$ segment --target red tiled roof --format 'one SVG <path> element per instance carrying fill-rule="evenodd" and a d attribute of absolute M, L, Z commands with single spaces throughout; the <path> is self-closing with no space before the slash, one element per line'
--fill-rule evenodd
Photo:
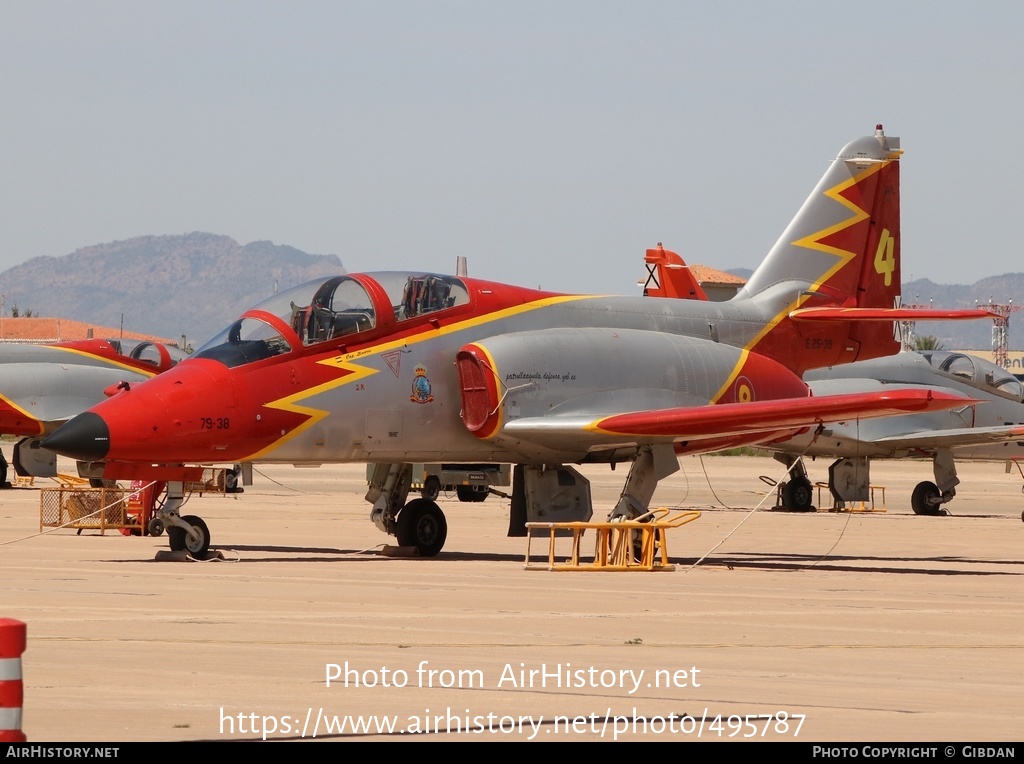
<path fill-rule="evenodd" d="M 693 264 L 688 266 L 699 284 L 737 285 L 742 287 L 747 281 L 741 277 L 718 270 L 705 265 L 697 264 Z"/>
<path fill-rule="evenodd" d="M 0 322 L 0 341 L 28 341 L 45 342 L 78 340 L 91 338 L 119 338 L 138 339 L 165 344 L 175 344 L 175 341 L 139 333 L 63 318 L 43 317 L 1 317 Z"/>

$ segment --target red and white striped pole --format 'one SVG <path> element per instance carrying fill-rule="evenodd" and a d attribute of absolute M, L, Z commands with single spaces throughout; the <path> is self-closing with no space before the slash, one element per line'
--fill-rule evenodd
<path fill-rule="evenodd" d="M 21 656 L 26 648 L 26 624 L 13 619 L 0 618 L 0 742 L 26 742 L 27 738 L 21 730 L 23 698 L 22 663 Z"/>

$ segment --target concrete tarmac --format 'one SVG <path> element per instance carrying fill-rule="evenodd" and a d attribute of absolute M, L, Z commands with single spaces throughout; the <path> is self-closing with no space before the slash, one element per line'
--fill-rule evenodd
<path fill-rule="evenodd" d="M 886 513 L 814 513 L 750 512 L 770 489 L 758 476 L 782 477 L 779 463 L 759 457 L 684 457 L 681 471 L 661 484 L 654 505 L 701 509 L 704 515 L 668 538 L 675 571 L 652 573 L 524 571 L 525 538 L 506 538 L 508 500 L 493 496 L 478 505 L 441 497 L 450 530 L 444 551 L 434 559 L 387 558 L 375 552 L 390 541 L 370 524 L 362 464 L 305 469 L 265 465 L 243 495 L 193 498 L 182 513 L 203 516 L 224 562 L 156 562 L 167 539 L 63 530 L 38 535 L 39 491 L 30 488 L 0 491 L 0 615 L 28 623 L 23 730 L 30 741 L 176 741 L 233 739 L 414 740 L 606 740 L 1013 741 L 1024 739 L 1024 503 L 1021 475 L 998 464 L 960 464 L 961 485 L 948 517 L 917 517 L 908 508 L 913 485 L 932 478 L 930 461 L 875 462 L 871 482 L 886 487 Z M 627 472 L 587 467 L 599 516 L 613 505 Z M 810 464 L 813 479 L 826 479 L 827 463 Z"/>

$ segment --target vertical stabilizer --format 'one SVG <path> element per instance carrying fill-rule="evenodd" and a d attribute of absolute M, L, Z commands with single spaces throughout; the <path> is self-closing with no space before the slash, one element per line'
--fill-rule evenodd
<path fill-rule="evenodd" d="M 750 349 L 781 359 L 800 372 L 808 369 L 890 354 L 898 351 L 890 323 L 833 322 L 829 324 L 795 323 L 789 317 L 790 311 L 809 307 L 891 308 L 897 303 L 900 290 L 900 250 L 899 139 L 886 136 L 879 124 L 874 134 L 849 143 L 829 166 L 827 172 L 736 299 L 752 299 L 760 306 L 768 323 Z"/>

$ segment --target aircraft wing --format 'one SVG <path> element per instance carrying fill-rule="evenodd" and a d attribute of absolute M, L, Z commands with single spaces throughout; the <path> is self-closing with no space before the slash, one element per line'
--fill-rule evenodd
<path fill-rule="evenodd" d="M 503 434 L 550 447 L 587 444 L 591 448 L 614 444 L 701 441 L 764 433 L 766 441 L 783 434 L 824 423 L 941 410 L 977 402 L 970 398 L 933 390 L 906 388 L 891 391 L 794 398 L 617 413 L 595 416 L 572 415 L 523 418 L 506 422 L 502 428 Z"/>
<path fill-rule="evenodd" d="M 1015 441 L 1024 441 L 1024 424 L 940 430 L 928 430 L 907 433 L 875 439 L 873 443 L 899 449 L 918 449 L 929 451 L 938 448 L 955 448 L 993 444 Z"/>

